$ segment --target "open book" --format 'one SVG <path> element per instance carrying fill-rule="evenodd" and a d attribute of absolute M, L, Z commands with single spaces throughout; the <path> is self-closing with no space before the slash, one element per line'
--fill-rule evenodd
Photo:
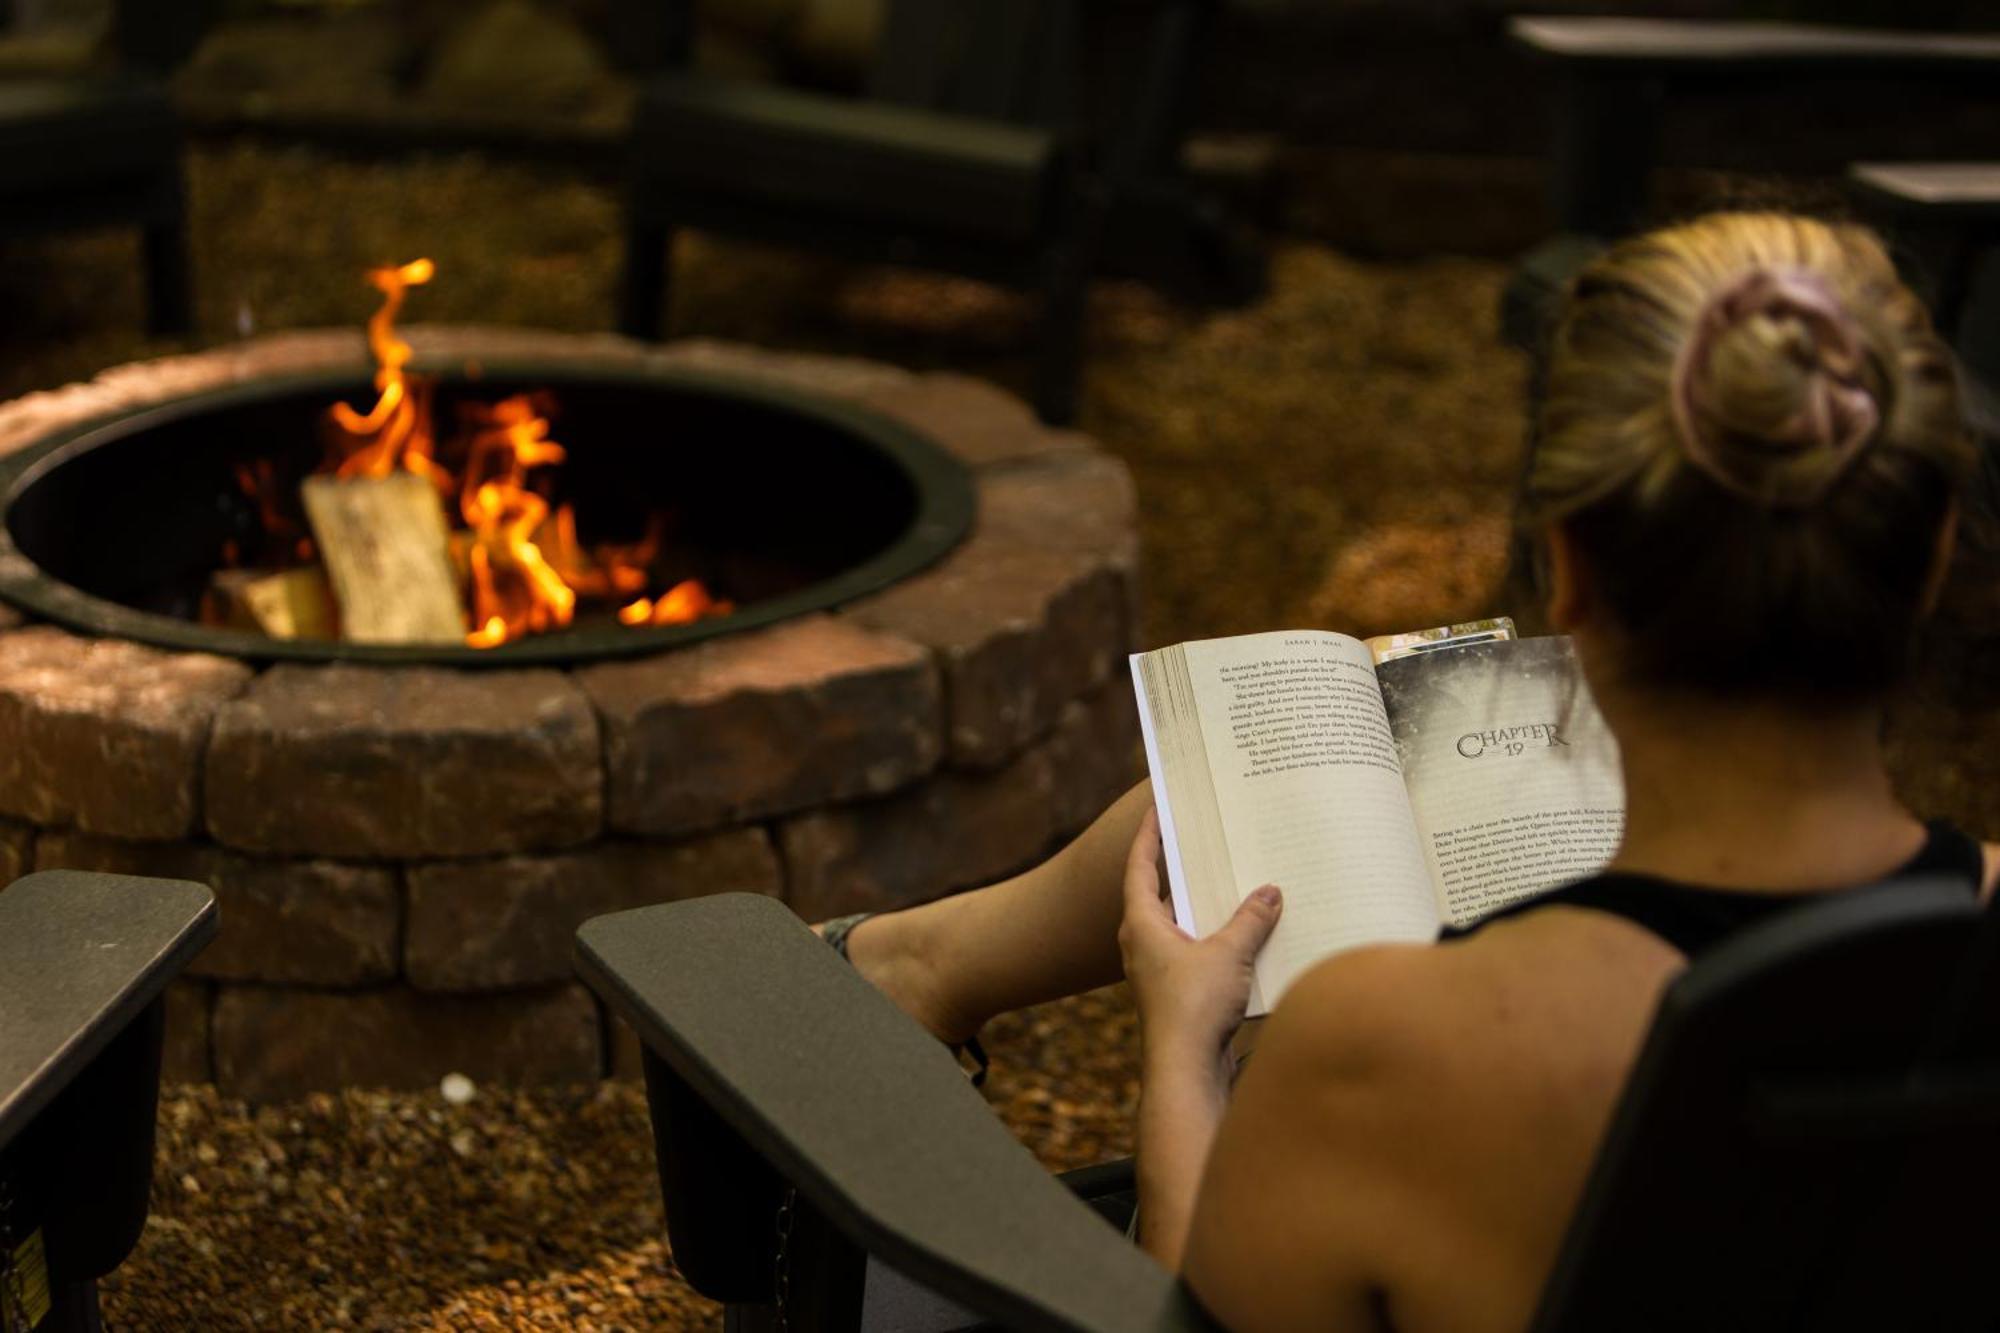
<path fill-rule="evenodd" d="M 1614 853 L 1622 827 L 1623 791 L 1615 742 L 1586 690 L 1566 638 L 1516 638 L 1505 620 L 1370 641 L 1324 631 L 1289 631 L 1185 643 L 1131 658 L 1176 918 L 1197 937 L 1220 928 L 1248 892 L 1272 882 L 1286 894 L 1281 923 L 1259 957 L 1250 1015 L 1267 1013 L 1294 978 L 1327 955 L 1361 944 L 1434 940 L 1443 924 L 1463 925 L 1518 899 L 1597 871 Z"/>

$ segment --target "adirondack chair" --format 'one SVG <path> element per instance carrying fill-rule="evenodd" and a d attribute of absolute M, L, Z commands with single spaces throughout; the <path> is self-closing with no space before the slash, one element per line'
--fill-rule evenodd
<path fill-rule="evenodd" d="M 693 227 L 857 258 L 951 271 L 1039 292 L 1044 300 L 1035 401 L 1046 420 L 1067 421 L 1074 413 L 1086 292 L 1114 192 L 1101 168 L 1139 173 L 1151 167 L 1176 126 L 1177 90 L 1186 78 L 1199 15 L 1212 0 L 1148 0 L 1154 18 L 1134 133 L 1115 146 L 1088 132 L 1078 87 L 1082 0 L 890 0 L 865 99 L 857 100 L 700 75 L 689 70 L 690 0 L 627 0 L 652 7 L 627 26 L 665 67 L 645 87 L 634 121 L 626 203 L 626 256 L 619 327 L 629 335 L 651 338 L 661 334 L 669 241 L 677 228 Z"/>
<path fill-rule="evenodd" d="M 1511 41 L 1552 73 L 1556 94 L 1549 201 L 1559 232 L 1522 258 L 1502 296 L 1501 327 L 1505 339 L 1528 350 L 1538 347 L 1571 277 L 1612 239 L 1637 230 L 1645 218 L 1662 121 L 1680 104 L 1779 82 L 1794 86 L 1857 75 L 1912 87 L 1950 86 L 1967 98 L 1990 103 L 2000 98 L 2000 34 L 1907 33 L 1815 25 L 1520 15 L 1507 26 Z"/>
<path fill-rule="evenodd" d="M 0 890 L 0 1327 L 50 1333 L 95 1333 L 100 1327 L 95 1283 L 125 1260 L 147 1220 L 164 1024 L 162 995 L 167 985 L 216 933 L 217 917 L 213 896 L 203 885 L 63 870 L 27 875 Z"/>
<path fill-rule="evenodd" d="M 205 0 L 117 0 L 110 37 L 116 63 L 110 69 L 0 80 L 0 234 L 23 234 L 111 225 L 136 225 L 141 232 L 149 331 L 160 336 L 188 332 L 192 314 L 180 129 L 163 78 L 191 49 L 204 23 Z"/>
<path fill-rule="evenodd" d="M 1718 947 L 1668 987 L 1531 1326 L 1535 1331 L 1992 1329 L 2000 1318 L 2000 1286 L 1989 1279 L 1996 1231 L 1988 1216 L 2000 1174 L 2000 914 L 1978 912 L 1961 885 L 1903 880 L 1804 907 Z M 1119 1189 L 1117 1168 L 1088 1173 L 1076 1193 L 1045 1173 L 1000 1124 L 944 1051 L 774 901 L 731 894 L 599 917 L 581 927 L 575 944 L 578 973 L 640 1037 L 675 1263 L 699 1291 L 725 1303 L 727 1328 L 1193 1330 L 1213 1327 L 1187 1291 L 1137 1252 L 1085 1197 Z"/>

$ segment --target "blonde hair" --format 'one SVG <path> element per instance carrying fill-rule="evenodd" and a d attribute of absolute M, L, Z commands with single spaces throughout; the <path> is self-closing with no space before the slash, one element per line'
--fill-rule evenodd
<path fill-rule="evenodd" d="M 1653 681 L 1722 694 L 1846 700 L 1883 693 L 1902 671 L 1922 606 L 1940 529 L 1970 469 L 1971 445 L 1961 421 L 1952 357 L 1875 237 L 1862 228 L 1779 214 L 1716 214 L 1620 243 L 1578 275 L 1554 335 L 1520 516 L 1534 532 L 1553 522 L 1566 528 L 1626 643 L 1627 668 Z"/>

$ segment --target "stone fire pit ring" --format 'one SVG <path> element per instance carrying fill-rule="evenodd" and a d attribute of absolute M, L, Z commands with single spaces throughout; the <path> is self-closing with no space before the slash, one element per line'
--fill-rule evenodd
<path fill-rule="evenodd" d="M 1136 520 L 1129 472 L 1079 433 L 1045 429 L 1018 399 L 972 378 L 697 342 L 660 346 L 521 330 L 419 327 L 409 333 L 422 363 L 611 364 L 669 375 L 709 371 L 889 420 L 970 468 L 976 509 L 970 536 L 933 565 L 830 610 L 622 660 L 463 670 L 432 665 L 262 663 L 76 633 L 0 603 L 0 885 L 29 869 L 69 867 L 202 880 L 218 893 L 223 930 L 169 997 L 168 1078 L 217 1080 L 225 1093 L 266 1099 L 350 1084 L 422 1086 L 454 1070 L 499 1081 L 569 1081 L 634 1070 L 637 1053 L 569 974 L 569 937 L 583 918 L 646 903 L 728 890 L 779 895 L 806 919 L 920 900 L 1013 873 L 1076 832 L 1136 777 L 1136 718 L 1123 663 L 1136 641 Z M 135 410 L 272 378 L 369 372 L 363 338 L 345 331 L 287 334 L 109 371 L 93 381 L 0 404 L 0 458 Z"/>
<path fill-rule="evenodd" d="M 675 413 L 709 416 L 717 454 L 735 455 L 739 494 L 702 498 L 702 509 L 729 508 L 724 523 L 784 526 L 762 517 L 775 492 L 767 473 L 780 457 L 811 461 L 815 475 L 790 478 L 788 523 L 800 523 L 800 500 L 847 487 L 836 503 L 807 505 L 821 530 L 839 527 L 879 546 L 818 578 L 751 601 L 732 615 L 658 626 L 583 625 L 530 635 L 492 647 L 283 639 L 152 612 L 87 592 L 37 564 L 16 536 L 24 523 L 56 529 L 72 557 L 87 552 L 90 565 L 124 567 L 135 556 L 169 567 L 212 551 L 175 510 L 209 508 L 209 488 L 228 470 L 211 455 L 194 468 L 173 466 L 171 454 L 229 438 L 261 442 L 284 433 L 294 461 L 318 455 L 313 422 L 330 403 L 365 398 L 371 390 L 347 370 L 248 379 L 46 434 L 40 442 L 0 457 L 0 597 L 29 614 L 92 635 L 129 638 L 158 646 L 269 660 L 341 661 L 497 667 L 645 655 L 855 600 L 928 566 L 964 536 L 974 503 L 969 473 L 956 459 L 902 423 L 835 397 L 795 391 L 778 381 L 618 356 L 594 362 L 566 356 L 518 366 L 489 356 L 415 368 L 448 392 L 491 401 L 511 392 L 550 391 L 559 403 L 612 394 L 630 406 L 617 416 L 619 434 L 638 438 L 639 447 L 603 451 L 598 474 L 626 478 L 623 459 L 670 473 L 703 439 L 676 439 Z M 78 510 L 99 514 L 124 541 L 67 520 Z M 43 484 L 80 474 L 80 480 L 47 487 L 65 498 L 42 501 Z M 757 449 L 759 435 L 782 436 L 783 449 Z M 651 479 L 633 478 L 643 494 Z"/>

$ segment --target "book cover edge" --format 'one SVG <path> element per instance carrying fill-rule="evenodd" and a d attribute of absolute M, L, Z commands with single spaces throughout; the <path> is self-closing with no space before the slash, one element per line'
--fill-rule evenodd
<path fill-rule="evenodd" d="M 1197 933 L 1184 869 L 1181 862 L 1176 831 L 1148 695 L 1140 663 L 1147 654 L 1133 652 L 1127 660 L 1133 684 L 1149 778 L 1159 819 L 1170 894 L 1177 923 L 1192 936 Z"/>

